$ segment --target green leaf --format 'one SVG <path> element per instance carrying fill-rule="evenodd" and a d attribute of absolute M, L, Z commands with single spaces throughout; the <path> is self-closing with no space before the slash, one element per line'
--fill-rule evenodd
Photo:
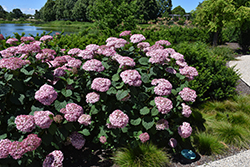
<path fill-rule="evenodd" d="M 13 104 L 19 105 L 23 105 L 24 103 L 25 96 L 22 94 L 21 94 L 14 92 L 12 95 L 11 93 L 10 100 Z"/>
<path fill-rule="evenodd" d="M 109 95 L 118 93 L 117 92 L 117 91 L 114 87 L 110 87 L 108 91 L 106 93 Z"/>
<path fill-rule="evenodd" d="M 36 71 L 31 67 L 25 67 L 27 68 L 23 68 L 19 71 L 21 72 L 28 76 L 34 75 L 32 74 Z"/>
<path fill-rule="evenodd" d="M 141 118 L 136 118 L 138 119 L 131 119 L 130 122 L 132 125 L 136 126 L 140 124 L 141 122 Z"/>
<path fill-rule="evenodd" d="M 60 142 L 65 141 L 65 140 L 68 136 L 68 130 L 67 130 L 63 128 L 58 129 L 60 128 L 58 128 L 55 133 L 56 139 Z"/>
<path fill-rule="evenodd" d="M 112 81 L 118 81 L 120 78 L 119 74 L 114 74 L 112 77 Z"/>
<path fill-rule="evenodd" d="M 51 141 L 51 146 L 53 146 L 57 149 L 61 149 L 60 148 L 56 143 L 52 142 Z"/>
<path fill-rule="evenodd" d="M 10 89 L 10 87 L 8 86 L 3 86 L 1 83 L 0 86 L 0 97 L 4 96 L 9 93 Z"/>
<path fill-rule="evenodd" d="M 117 89 L 121 89 L 124 85 L 124 82 L 121 82 L 120 85 L 114 87 Z"/>
<path fill-rule="evenodd" d="M 152 117 L 147 116 L 143 118 L 142 123 L 143 127 L 147 130 L 148 130 L 153 127 L 154 123 L 155 123 Z"/>
<path fill-rule="evenodd" d="M 119 101 L 126 97 L 129 93 L 129 91 L 127 90 L 119 90 L 116 95 L 117 100 Z"/>
<path fill-rule="evenodd" d="M 138 60 L 141 65 L 148 65 L 148 63 L 149 59 L 147 57 L 143 57 Z"/>
<path fill-rule="evenodd" d="M 69 89 L 65 90 L 64 88 L 62 91 L 61 89 L 61 93 L 66 97 L 70 97 L 72 95 L 72 91 Z"/>
<path fill-rule="evenodd" d="M 122 128 L 121 129 L 123 133 L 127 133 L 128 132 L 128 128 L 126 127 Z"/>
<path fill-rule="evenodd" d="M 174 89 L 171 90 L 171 91 L 173 95 L 177 95 L 178 91 L 177 91 Z"/>
<path fill-rule="evenodd" d="M 5 73 L 4 77 L 6 81 L 8 81 L 12 79 L 13 78 L 13 74 L 11 74 Z"/>
<path fill-rule="evenodd" d="M 84 129 L 81 131 L 77 131 L 80 133 L 84 135 L 85 136 L 89 136 L 90 134 L 90 133 L 88 129 Z"/>
<path fill-rule="evenodd" d="M 155 107 L 151 109 L 151 115 L 154 116 L 158 115 L 159 113 L 158 109 Z"/>
<path fill-rule="evenodd" d="M 155 101 L 153 100 L 151 100 L 149 104 L 152 106 L 155 106 Z"/>
<path fill-rule="evenodd" d="M 90 113 L 91 115 L 98 114 L 99 110 L 97 109 L 96 108 L 94 104 L 91 108 Z"/>
<path fill-rule="evenodd" d="M 70 85 L 74 83 L 74 80 L 69 78 L 66 79 L 68 80 L 66 80 L 69 86 Z"/>
<path fill-rule="evenodd" d="M 30 115 L 34 115 L 34 112 L 37 111 L 44 111 L 44 107 L 37 107 L 33 105 L 32 104 L 31 111 L 29 114 Z"/>
<path fill-rule="evenodd" d="M 48 130 L 51 135 L 54 135 L 56 130 L 57 130 L 57 128 L 56 124 L 52 123 L 49 128 Z"/>
<path fill-rule="evenodd" d="M 147 94 L 143 92 L 139 93 L 138 97 L 140 101 L 146 101 L 148 98 L 149 97 L 148 94 Z"/>
<path fill-rule="evenodd" d="M 150 111 L 151 110 L 147 107 L 143 107 L 145 108 L 140 109 L 140 114 L 143 115 L 147 115 Z"/>
<path fill-rule="evenodd" d="M 134 46 L 131 46 L 129 49 L 129 51 L 132 51 L 130 52 L 134 51 L 135 47 L 134 49 Z"/>
<path fill-rule="evenodd" d="M 150 81 L 149 78 L 150 78 L 148 74 L 144 73 L 141 75 L 141 78 L 142 82 L 147 83 L 151 82 Z"/>
<path fill-rule="evenodd" d="M 3 139 L 7 138 L 7 134 L 5 133 L 1 135 L 0 136 L 0 140 Z"/>
<path fill-rule="evenodd" d="M 61 109 L 66 107 L 67 103 L 65 100 L 62 102 L 61 102 L 57 100 L 54 102 L 55 109 L 59 112 Z"/>

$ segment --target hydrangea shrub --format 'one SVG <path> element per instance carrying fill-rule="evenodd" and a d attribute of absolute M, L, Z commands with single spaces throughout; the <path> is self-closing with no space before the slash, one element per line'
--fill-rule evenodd
<path fill-rule="evenodd" d="M 13 51 L 6 51 L 10 48 L 0 51 L 2 58 L 0 62 L 0 91 L 1 126 L 6 127 L 7 131 L 1 129 L 0 149 L 3 150 L 2 160 L 10 155 L 15 159 L 24 159 L 20 163 L 29 163 L 28 158 L 43 159 L 45 164 L 61 163 L 63 156 L 59 150 L 66 144 L 71 144 L 77 149 L 81 149 L 88 143 L 100 143 L 103 147 L 122 146 L 129 144 L 135 145 L 139 142 L 151 141 L 167 145 L 172 142 L 171 147 L 176 146 L 176 140 L 188 138 L 193 131 L 188 119 L 192 113 L 190 106 L 196 99 L 196 92 L 188 87 L 188 82 L 198 75 L 195 68 L 188 66 L 183 56 L 170 47 L 170 42 L 163 40 L 157 41 L 151 47 L 142 34 L 133 34 L 129 31 L 121 33 L 120 38 L 114 37 L 107 38 L 106 45 L 99 46 L 95 44 L 88 45 L 84 50 L 77 48 L 65 50 L 61 48 L 53 41 L 53 37 L 47 35 L 35 40 L 23 38 L 22 41 L 12 39 Z M 34 146 L 28 150 L 36 150 L 33 155 L 27 153 L 27 148 L 19 146 L 22 139 L 34 134 L 42 142 L 34 143 L 31 139 L 26 142 L 31 142 Z M 2 143 L 9 143 L 14 143 L 9 151 Z M 54 155 L 54 161 L 50 160 Z"/>

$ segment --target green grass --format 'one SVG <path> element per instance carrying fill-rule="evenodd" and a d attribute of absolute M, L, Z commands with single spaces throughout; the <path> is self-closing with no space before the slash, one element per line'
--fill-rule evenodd
<path fill-rule="evenodd" d="M 134 148 L 134 149 L 130 147 L 126 148 L 122 148 L 115 152 L 115 153 L 112 159 L 113 159 L 115 164 L 121 167 L 163 167 L 168 165 L 169 163 L 169 159 L 165 151 L 162 149 L 157 148 L 156 146 L 150 143 L 145 143 L 147 144 L 141 144 L 136 148 Z"/>

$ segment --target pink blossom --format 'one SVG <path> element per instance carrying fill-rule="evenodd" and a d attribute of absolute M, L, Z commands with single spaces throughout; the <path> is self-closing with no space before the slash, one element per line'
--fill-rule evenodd
<path fill-rule="evenodd" d="M 120 48 L 126 46 L 124 45 L 128 43 L 126 40 L 119 38 L 118 39 L 110 41 L 105 45 L 109 47 Z"/>
<path fill-rule="evenodd" d="M 176 59 L 174 60 L 179 61 L 184 62 L 185 60 L 183 55 L 179 53 L 174 53 L 170 55 L 170 57 Z M 169 52 L 169 51 L 168 50 L 168 52 Z"/>
<path fill-rule="evenodd" d="M 65 66 L 72 67 L 80 68 L 80 67 L 82 63 L 82 61 L 78 59 L 71 59 L 71 61 L 70 59 L 66 65 L 65 63 Z"/>
<path fill-rule="evenodd" d="M 168 80 L 162 79 L 153 79 L 151 83 L 153 85 L 157 85 L 154 89 L 155 94 L 162 96 L 171 94 L 172 86 L 172 85 Z"/>
<path fill-rule="evenodd" d="M 176 53 L 174 49 L 170 48 L 165 48 L 165 49 L 170 55 L 170 56 Z"/>
<path fill-rule="evenodd" d="M 34 41 L 29 43 L 31 44 L 39 46 L 43 43 L 40 41 Z"/>
<path fill-rule="evenodd" d="M 119 36 L 122 37 L 120 36 L 125 36 L 132 35 L 131 32 L 132 31 L 123 31 L 122 34 L 121 32 Z"/>
<path fill-rule="evenodd" d="M 9 154 L 9 148 L 12 142 L 8 139 L 1 139 L 0 142 L 0 159 L 7 158 Z"/>
<path fill-rule="evenodd" d="M 78 121 L 79 123 L 84 125 L 87 126 L 91 124 L 91 116 L 86 114 L 82 114 L 78 119 Z"/>
<path fill-rule="evenodd" d="M 196 96 L 197 98 L 196 91 L 191 89 L 187 87 L 186 87 L 184 88 L 183 89 L 183 90 L 179 92 L 179 94 L 184 101 L 188 101 L 195 102 Z"/>
<path fill-rule="evenodd" d="M 6 68 L 11 70 L 15 70 L 22 67 L 23 66 L 30 63 L 28 60 L 23 60 L 17 57 L 11 57 L 9 58 L 2 58 L 0 61 L 0 68 Z"/>
<path fill-rule="evenodd" d="M 16 53 L 19 54 L 27 54 L 27 55 L 31 53 L 40 53 L 41 51 L 41 49 L 39 45 L 33 44 L 22 44 L 18 46 L 18 49 Z"/>
<path fill-rule="evenodd" d="M 161 45 L 160 45 L 154 44 L 156 45 L 153 45 L 149 47 L 143 49 L 144 52 L 147 52 L 159 49 L 163 49 L 162 50 L 165 48 Z"/>
<path fill-rule="evenodd" d="M 75 131 L 75 132 L 72 133 L 69 137 L 71 143 L 75 148 L 79 150 L 79 149 L 83 149 L 82 148 L 85 144 L 86 139 L 82 136 L 84 135 L 82 135 Z"/>
<path fill-rule="evenodd" d="M 103 66 L 101 61 L 94 59 L 92 59 L 87 61 L 83 64 L 82 68 L 87 71 L 94 71 L 99 72 L 104 71 L 105 67 L 104 69 L 104 66 Z"/>
<path fill-rule="evenodd" d="M 175 148 L 177 145 L 177 140 L 174 138 L 170 138 L 169 142 L 169 146 L 173 148 Z"/>
<path fill-rule="evenodd" d="M 88 93 L 86 96 L 86 102 L 89 103 L 95 103 L 99 101 L 100 97 L 100 95 L 94 92 L 90 92 L 92 93 Z"/>
<path fill-rule="evenodd" d="M 86 46 L 86 49 L 94 52 L 95 50 L 96 52 L 99 48 L 99 45 L 94 44 L 90 44 Z"/>
<path fill-rule="evenodd" d="M 52 86 L 48 85 L 49 84 L 44 84 L 43 87 L 42 85 L 38 91 L 36 91 L 35 95 L 35 99 L 37 100 L 44 105 L 51 105 L 57 97 L 57 93 Z"/>
<path fill-rule="evenodd" d="M 146 48 L 150 47 L 150 44 L 147 42 L 142 42 L 137 44 L 137 48 L 144 50 L 142 49 Z"/>
<path fill-rule="evenodd" d="M 59 67 L 55 69 L 53 74 L 56 78 L 57 77 L 66 75 L 66 71 L 64 70 L 67 70 L 67 67 L 63 66 L 61 67 Z"/>
<path fill-rule="evenodd" d="M 18 141 L 16 141 L 12 142 L 9 146 L 9 154 L 15 159 L 19 159 L 27 152 L 23 146 L 23 145 L 22 143 Z"/>
<path fill-rule="evenodd" d="M 63 119 L 64 118 L 60 115 L 57 115 L 53 117 L 53 120 L 57 123 L 61 123 Z"/>
<path fill-rule="evenodd" d="M 7 39 L 6 43 L 13 45 L 11 44 L 16 44 L 17 41 L 18 43 L 18 39 L 14 38 L 11 38 Z"/>
<path fill-rule="evenodd" d="M 113 128 L 123 128 L 127 125 L 129 121 L 129 117 L 124 113 L 120 110 L 116 110 L 112 112 L 109 116 L 109 120 Z"/>
<path fill-rule="evenodd" d="M 178 131 L 179 135 L 183 138 L 187 138 L 191 135 L 192 131 L 192 128 L 189 123 L 185 122 L 183 122 L 182 125 L 181 124 L 178 128 Z"/>
<path fill-rule="evenodd" d="M 106 43 L 119 39 L 115 37 L 109 37 L 106 41 Z"/>
<path fill-rule="evenodd" d="M 29 151 L 33 151 L 35 150 L 41 145 L 42 139 L 37 136 L 37 134 L 29 134 L 21 143 L 27 152 Z"/>
<path fill-rule="evenodd" d="M 107 56 L 108 57 L 113 56 L 117 53 L 116 52 L 115 50 L 110 48 L 107 48 L 101 51 L 103 52 L 100 54 Z"/>
<path fill-rule="evenodd" d="M 149 63 L 150 61 L 153 65 L 155 63 L 160 64 L 164 64 L 170 61 L 170 59 L 168 57 L 169 55 L 167 51 L 163 49 L 155 49 L 157 50 L 153 50 L 146 53 L 146 55 L 152 57 L 149 59 Z"/>
<path fill-rule="evenodd" d="M 18 49 L 18 47 L 17 46 L 14 46 L 10 47 L 4 50 L 0 51 L 0 53 L 4 59 L 5 58 L 11 57 L 15 55 L 16 55 L 16 53 Z"/>
<path fill-rule="evenodd" d="M 34 130 L 36 126 L 35 123 L 34 117 L 31 115 L 20 115 L 16 117 L 15 120 L 16 128 L 21 131 L 24 132 L 30 132 Z"/>
<path fill-rule="evenodd" d="M 156 41 L 155 44 L 158 45 L 164 45 L 168 46 L 172 44 L 168 41 L 166 40 L 158 40 L 160 41 Z"/>
<path fill-rule="evenodd" d="M 74 49 L 70 49 L 68 52 L 69 55 L 77 56 L 81 51 L 81 49 L 77 48 L 72 48 Z"/>
<path fill-rule="evenodd" d="M 157 121 L 156 126 L 156 130 L 165 130 L 169 128 L 168 121 L 164 119 L 159 119 L 161 120 Z"/>
<path fill-rule="evenodd" d="M 176 70 L 173 68 L 166 68 L 166 70 L 167 72 L 172 74 L 176 74 Z"/>
<path fill-rule="evenodd" d="M 96 78 L 92 81 L 91 88 L 93 89 L 101 92 L 105 92 L 108 91 L 111 84 L 111 81 L 109 79 L 105 78 L 102 78 L 98 77 L 100 78 Z"/>
<path fill-rule="evenodd" d="M 198 76 L 198 70 L 197 72 L 196 68 L 188 66 L 184 66 L 186 67 L 180 69 L 180 74 L 185 75 L 189 80 L 193 80 L 195 76 Z"/>
<path fill-rule="evenodd" d="M 134 34 L 130 37 L 130 41 L 133 43 L 138 43 L 147 39 L 141 34 Z"/>
<path fill-rule="evenodd" d="M 78 57 L 82 57 L 84 59 L 92 59 L 94 56 L 94 54 L 93 50 L 90 50 L 86 49 L 81 51 L 80 52 L 78 55 Z"/>
<path fill-rule="evenodd" d="M 54 115 L 52 112 L 48 111 L 38 111 L 34 112 L 34 114 L 35 124 L 39 126 L 40 128 L 45 129 L 49 128 L 50 126 L 53 121 L 54 120 L 50 118 L 49 115 L 53 115 L 52 116 L 53 119 Z"/>
<path fill-rule="evenodd" d="M 180 104 L 182 105 L 182 115 L 183 115 L 188 118 L 191 114 L 192 113 L 191 109 L 192 108 L 184 103 Z"/>
<path fill-rule="evenodd" d="M 104 142 L 105 144 L 107 140 L 105 136 L 101 136 L 99 139 L 100 142 L 104 144 Z"/>
<path fill-rule="evenodd" d="M 48 154 L 43 162 L 43 167 L 63 167 L 63 162 L 64 158 L 63 153 L 59 150 L 54 150 L 54 151 Z"/>
<path fill-rule="evenodd" d="M 159 112 L 163 113 L 161 114 L 166 114 L 170 112 L 173 107 L 172 102 L 172 101 L 167 98 L 163 97 L 155 97 L 155 98 L 154 100 Z"/>
<path fill-rule="evenodd" d="M 83 114 L 83 108 L 80 106 L 74 103 L 70 103 L 66 105 L 66 108 L 63 108 L 59 111 L 64 114 L 65 114 L 64 117 L 67 121 L 72 122 L 73 122 L 77 121 L 79 117 Z"/>
<path fill-rule="evenodd" d="M 144 143 L 150 139 L 150 137 L 148 133 L 146 132 L 141 134 L 140 133 L 139 137 L 142 143 Z"/>
<path fill-rule="evenodd" d="M 33 41 L 36 40 L 32 37 L 21 37 L 20 41 L 21 40 L 23 42 L 29 41 Z"/>
<path fill-rule="evenodd" d="M 122 68 L 124 65 L 124 67 L 128 66 L 133 67 L 135 66 L 135 63 L 133 59 L 129 57 L 120 56 L 120 57 L 116 59 L 120 65 L 119 68 Z"/>
<path fill-rule="evenodd" d="M 141 79 L 141 77 L 138 71 L 134 70 L 125 70 L 127 71 L 123 71 L 120 75 L 121 79 L 122 77 L 123 82 L 129 84 L 131 86 L 140 86 L 142 82 Z"/>
<path fill-rule="evenodd" d="M 185 66 L 189 66 L 188 65 L 185 61 L 181 61 L 177 60 L 176 63 L 180 68 L 184 68 Z"/>
<path fill-rule="evenodd" d="M 0 34 L 0 40 L 4 40 L 5 39 L 3 35 L 4 34 Z"/>
<path fill-rule="evenodd" d="M 45 35 L 41 37 L 40 40 L 41 41 L 46 41 L 49 40 L 47 41 L 53 40 L 53 37 L 49 35 Z"/>

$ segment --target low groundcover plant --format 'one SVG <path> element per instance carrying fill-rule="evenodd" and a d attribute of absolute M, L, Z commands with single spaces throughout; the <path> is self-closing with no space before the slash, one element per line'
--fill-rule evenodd
<path fill-rule="evenodd" d="M 43 165 L 47 167 L 49 162 L 52 167 L 57 163 L 62 166 L 63 155 L 60 150 L 64 145 L 71 144 L 77 149 L 82 149 L 86 143 L 101 143 L 104 148 L 126 146 L 129 142 L 135 149 L 139 143 L 150 141 L 164 145 L 168 145 L 169 141 L 175 141 L 182 142 L 192 134 L 192 128 L 188 120 L 192 112 L 189 106 L 196 100 L 196 92 L 188 87 L 188 83 L 198 74 L 197 70 L 186 63 L 183 55 L 170 48 L 171 43 L 165 40 L 156 41 L 154 45 L 145 42 L 146 38 L 142 34 L 122 33 L 120 38 L 112 37 L 108 38 L 105 45 L 99 46 L 95 44 L 88 45 L 83 51 L 77 48 L 67 49 L 60 48 L 53 40 L 54 37 L 48 35 L 41 37 L 39 41 L 31 41 L 10 40 L 9 47 L 1 51 L 0 68 L 1 66 L 0 76 L 1 126 L 5 126 L 7 130 L 1 130 L 1 138 L 0 145 L 1 159 L 8 158 L 9 153 L 15 159 L 19 159 L 18 164 L 32 163 L 27 159 L 44 160 Z M 31 142 L 33 154 L 26 154 L 28 145 L 16 143 L 31 135 L 36 135 L 38 143 Z M 26 150 L 17 155 L 13 154 L 14 147 L 17 151 Z M 5 147 L 5 143 L 9 143 L 10 147 Z"/>

